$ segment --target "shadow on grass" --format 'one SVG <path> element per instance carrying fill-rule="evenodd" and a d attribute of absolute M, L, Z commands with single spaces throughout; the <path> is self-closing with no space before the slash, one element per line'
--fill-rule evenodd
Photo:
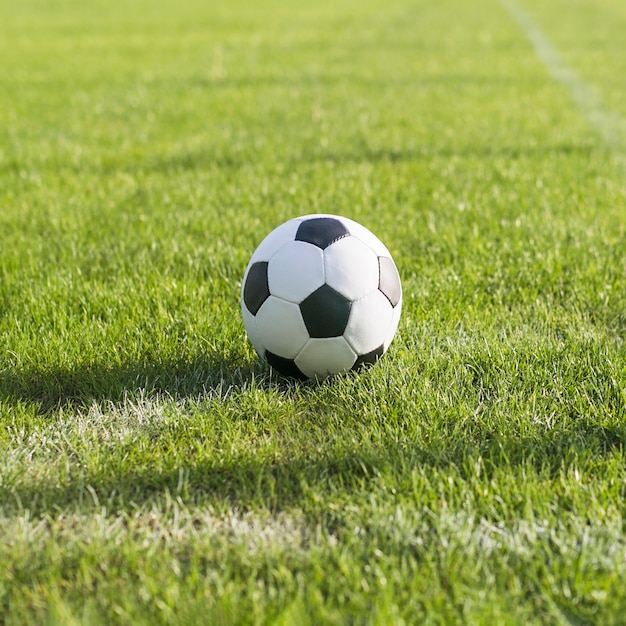
<path fill-rule="evenodd" d="M 18 401 L 35 407 L 38 414 L 45 415 L 62 408 L 87 408 L 95 402 L 105 401 L 120 402 L 129 394 L 139 390 L 148 394 L 165 394 L 175 398 L 199 397 L 218 387 L 241 387 L 255 380 L 266 380 L 269 385 L 270 375 L 262 364 L 235 357 L 231 358 L 204 355 L 188 359 L 171 360 L 113 365 L 106 363 L 78 364 L 72 368 L 52 367 L 14 369 L 0 372 L 0 398 L 12 402 Z"/>
<path fill-rule="evenodd" d="M 554 432 L 540 439 L 509 438 L 499 441 L 489 434 L 457 441 L 448 447 L 443 439 L 430 445 L 389 441 L 367 448 L 347 444 L 311 458 L 305 455 L 276 458 L 257 458 L 249 454 L 240 454 L 223 462 L 207 456 L 196 460 L 192 455 L 182 463 L 177 459 L 158 458 L 154 466 L 147 464 L 134 471 L 113 468 L 104 476 L 100 470 L 78 476 L 64 484 L 30 483 L 15 487 L 3 486 L 0 490 L 0 500 L 6 512 L 27 507 L 30 515 L 39 516 L 65 507 L 89 510 L 103 506 L 114 514 L 170 499 L 180 499 L 186 504 L 244 511 L 263 509 L 274 512 L 300 507 L 325 516 L 325 523 L 332 523 L 333 515 L 319 504 L 320 495 L 363 492 L 371 493 L 391 485 L 395 494 L 422 501 L 424 484 L 435 491 L 435 499 L 439 499 L 437 483 L 448 489 L 451 481 L 485 486 L 494 480 L 497 486 L 499 471 L 551 483 L 570 468 L 582 469 L 590 480 L 594 474 L 604 479 L 603 459 L 623 452 L 626 441 L 626 424 L 609 426 L 588 422 L 575 429 Z M 420 478 L 416 489 L 412 475 L 415 470 Z M 476 472 L 477 462 L 481 467 L 480 477 Z M 466 497 L 460 489 L 458 497 Z"/>

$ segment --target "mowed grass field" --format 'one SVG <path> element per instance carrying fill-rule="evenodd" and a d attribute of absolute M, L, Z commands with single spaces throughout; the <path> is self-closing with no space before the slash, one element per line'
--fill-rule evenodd
<path fill-rule="evenodd" d="M 626 614 L 626 99 L 624 95 L 626 6 L 621 0 L 465 0 L 270 0 L 264 1 L 0 0 L 0 624 L 621 624 Z M 268 232 L 287 218 L 314 212 L 339 213 L 363 223 L 384 241 L 396 260 L 404 287 L 404 308 L 397 338 L 377 366 L 317 384 L 292 384 L 270 373 L 247 342 L 239 312 L 240 280 L 251 253 Z"/>

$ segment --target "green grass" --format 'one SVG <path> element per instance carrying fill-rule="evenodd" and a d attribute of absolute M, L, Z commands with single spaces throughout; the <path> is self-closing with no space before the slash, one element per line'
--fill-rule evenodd
<path fill-rule="evenodd" d="M 608 143 L 543 65 L 517 23 L 498 0 L 361 0 L 187 2 L 0 0 L 0 441 L 0 624 L 620 624 L 626 611 L 626 183 L 623 135 Z M 371 369 L 313 385 L 290 384 L 270 374 L 247 343 L 238 308 L 240 281 L 250 254 L 269 230 L 290 217 L 309 212 L 335 212 L 363 222 L 389 246 L 403 278 L 404 310 L 397 337 L 382 361 Z M 624 4 L 618 0 L 519 0 L 562 59 L 624 125 Z"/>

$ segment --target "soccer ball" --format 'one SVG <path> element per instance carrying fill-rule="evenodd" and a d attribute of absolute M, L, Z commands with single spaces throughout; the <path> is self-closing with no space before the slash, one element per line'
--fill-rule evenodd
<path fill-rule="evenodd" d="M 347 218 L 325 214 L 314 214 L 292 219 L 277 227 L 261 243 L 251 257 L 243 278 L 241 293 L 241 310 L 247 335 L 258 354 L 282 375 L 304 380 L 310 378 L 321 379 L 377 360 L 388 348 L 397 330 L 402 304 L 402 289 L 398 272 L 389 252 L 379 239 L 363 226 Z"/>

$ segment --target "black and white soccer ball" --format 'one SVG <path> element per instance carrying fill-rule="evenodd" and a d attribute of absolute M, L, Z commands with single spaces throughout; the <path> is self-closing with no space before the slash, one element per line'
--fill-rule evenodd
<path fill-rule="evenodd" d="M 388 250 L 379 239 L 363 226 L 345 217 L 316 213 L 292 219 L 275 228 L 261 243 L 251 257 L 243 278 L 241 294 L 241 309 L 246 332 L 257 353 L 282 375 L 302 379 L 321 378 L 377 361 L 388 348 L 397 330 L 402 304 L 402 289 L 398 271 Z"/>

